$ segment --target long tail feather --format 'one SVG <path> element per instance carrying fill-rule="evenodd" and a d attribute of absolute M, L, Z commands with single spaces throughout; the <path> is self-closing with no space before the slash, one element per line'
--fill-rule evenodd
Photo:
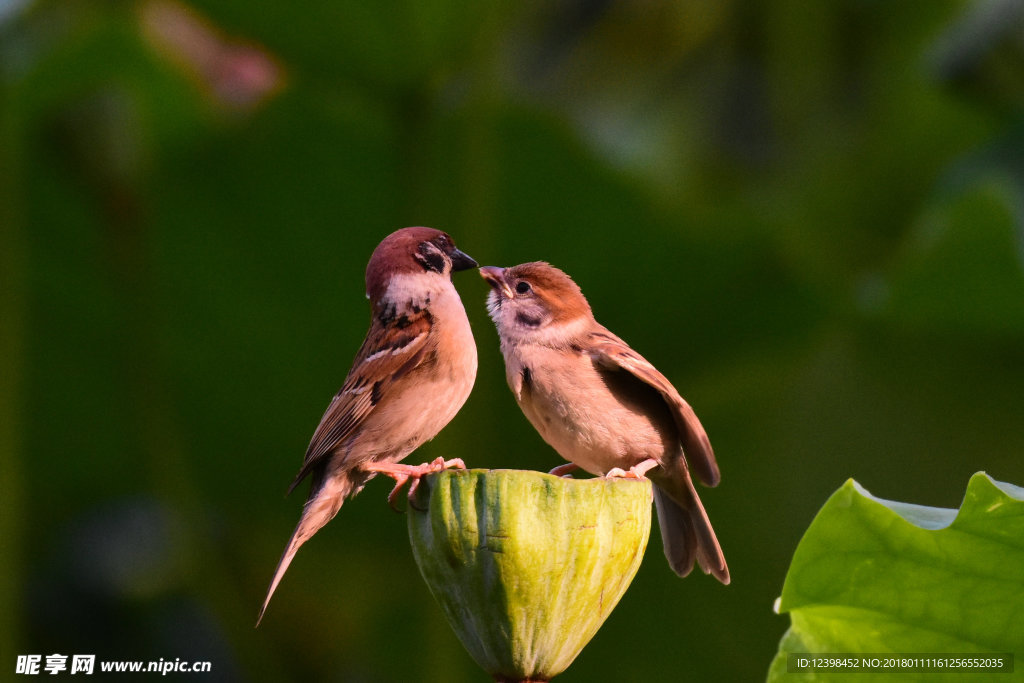
<path fill-rule="evenodd" d="M 666 490 L 656 485 L 654 489 L 654 499 L 666 557 L 673 570 L 680 576 L 689 575 L 695 561 L 706 574 L 711 574 L 724 584 L 730 583 L 730 575 L 723 553 L 705 510 L 691 482 L 687 481 L 689 494 L 686 507 L 675 500 Z"/>
<path fill-rule="evenodd" d="M 260 610 L 256 624 L 257 628 L 277 587 L 299 548 L 335 516 L 345 500 L 359 491 L 365 482 L 366 477 L 358 477 L 359 481 L 354 481 L 353 473 L 343 472 L 328 478 L 318 490 L 312 492 L 306 503 L 301 517 L 280 559 L 271 582 L 264 602 Z"/>

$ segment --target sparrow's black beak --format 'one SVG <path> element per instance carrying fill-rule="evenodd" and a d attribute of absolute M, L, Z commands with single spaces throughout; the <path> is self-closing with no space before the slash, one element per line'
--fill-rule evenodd
<path fill-rule="evenodd" d="M 510 299 L 514 298 L 514 293 L 504 279 L 504 269 L 497 267 L 487 266 L 479 269 L 480 274 L 496 292 L 503 294 L 506 298 Z"/>
<path fill-rule="evenodd" d="M 459 271 L 477 267 L 478 263 L 472 258 L 463 252 L 456 248 L 449 254 L 452 264 L 452 271 Z"/>

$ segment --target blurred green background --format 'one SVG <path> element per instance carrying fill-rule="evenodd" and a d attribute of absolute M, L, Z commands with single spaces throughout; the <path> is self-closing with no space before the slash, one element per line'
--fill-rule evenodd
<path fill-rule="evenodd" d="M 399 226 L 428 225 L 446 230 L 483 265 L 546 259 L 575 276 L 601 320 L 657 365 L 695 406 L 717 449 L 723 484 L 702 494 L 731 566 L 734 584 L 725 588 L 702 574 L 677 580 L 654 541 L 632 587 L 604 627 L 559 681 L 762 680 L 789 620 L 771 612 L 796 543 L 827 496 L 852 476 L 878 496 L 956 508 L 973 471 L 1024 484 L 1024 8 L 1020 1 L 628 2 L 561 0 L 555 2 L 146 0 L 0 1 L 0 667 L 11 673 L 16 654 L 93 653 L 100 659 L 212 660 L 211 681 L 485 681 L 451 632 L 412 563 L 404 518 L 387 509 L 388 481 L 374 481 L 298 554 L 258 631 L 252 623 L 306 492 L 283 498 L 323 409 L 345 376 L 369 322 L 362 272 L 375 243 Z M 458 274 L 482 361 L 474 393 L 450 426 L 409 460 L 462 456 L 470 466 L 547 469 L 562 462 L 532 430 L 509 394 L 481 279 Z"/>

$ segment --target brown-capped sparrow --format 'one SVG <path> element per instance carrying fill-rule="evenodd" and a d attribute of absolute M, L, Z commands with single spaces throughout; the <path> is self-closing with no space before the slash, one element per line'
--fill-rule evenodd
<path fill-rule="evenodd" d="M 477 372 L 477 351 L 465 310 L 451 279 L 452 272 L 477 267 L 477 262 L 456 248 L 448 234 L 427 227 L 410 227 L 393 232 L 376 247 L 366 269 L 366 292 L 372 306 L 371 326 L 343 385 L 328 406 L 308 446 L 303 464 L 289 491 L 309 475 L 311 489 L 300 520 L 280 560 L 258 618 L 259 623 L 276 588 L 299 547 L 334 517 L 345 500 L 357 494 L 375 474 L 384 474 L 397 480 L 389 499 L 393 506 L 401 486 L 411 478 L 414 486 L 424 474 L 451 466 L 464 467 L 462 460 L 437 460 L 417 467 L 398 463 L 434 436 L 456 415 L 470 394 Z"/>
<path fill-rule="evenodd" d="M 693 410 L 660 371 L 597 321 L 580 289 L 566 273 L 544 262 L 532 262 L 509 268 L 483 267 L 479 272 L 492 288 L 486 304 L 499 334 L 507 381 L 522 411 L 545 441 L 570 462 L 551 471 L 563 475 L 579 467 L 593 475 L 640 477 L 647 475 L 655 485 L 654 497 L 665 553 L 672 569 L 680 576 L 688 575 L 696 561 L 702 570 L 728 585 L 730 577 L 725 558 L 691 478 L 691 470 L 704 485 L 717 486 L 720 474 L 708 437 Z"/>

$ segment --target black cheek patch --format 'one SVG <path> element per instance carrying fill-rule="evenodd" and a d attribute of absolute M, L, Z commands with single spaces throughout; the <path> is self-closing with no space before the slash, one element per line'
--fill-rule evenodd
<path fill-rule="evenodd" d="M 531 370 L 527 367 L 523 367 L 521 373 L 523 387 L 528 390 L 531 390 L 532 380 Z"/>
<path fill-rule="evenodd" d="M 426 271 L 443 272 L 445 265 L 445 256 L 436 246 L 429 242 L 425 242 L 420 244 L 415 255 L 416 259 Z"/>
<path fill-rule="evenodd" d="M 516 321 L 521 324 L 530 327 L 537 327 L 541 324 L 542 320 L 540 317 L 535 317 L 520 311 L 516 313 Z"/>

